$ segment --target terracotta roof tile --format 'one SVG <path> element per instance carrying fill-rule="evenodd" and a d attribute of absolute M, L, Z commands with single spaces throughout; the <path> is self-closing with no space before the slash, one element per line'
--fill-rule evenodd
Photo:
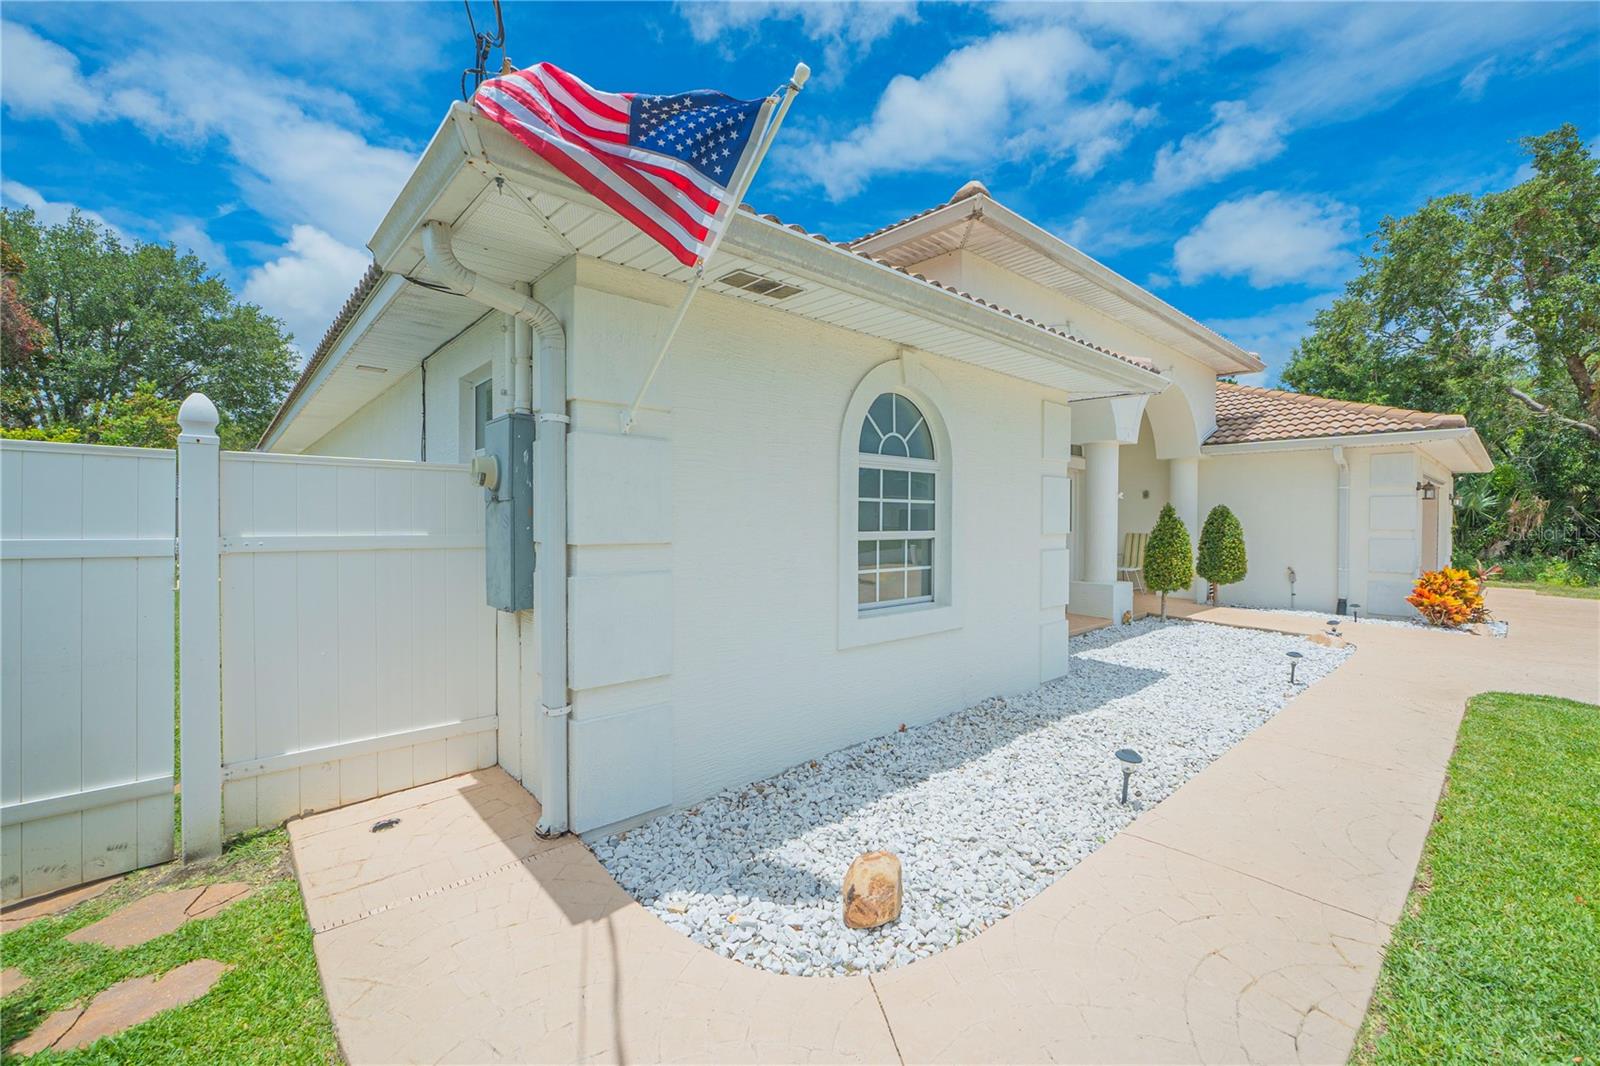
<path fill-rule="evenodd" d="M 948 200 L 886 225 L 846 242 L 843 246 L 851 248 L 882 234 L 924 217 L 952 204 L 979 195 L 989 195 L 987 188 L 979 181 L 969 181 Z"/>
<path fill-rule="evenodd" d="M 368 268 L 328 328 L 293 386 L 255 446 L 260 448 L 282 419 L 292 403 L 302 391 L 334 345 L 340 335 L 381 281 L 384 274 L 374 261 Z"/>
<path fill-rule="evenodd" d="M 976 296 L 882 259 L 874 257 L 863 251 L 855 250 L 852 246 L 864 238 L 848 243 L 837 243 L 823 235 L 810 233 L 800 225 L 784 223 L 777 215 L 756 212 L 748 203 L 741 203 L 740 210 L 781 226 L 842 251 L 859 257 L 947 292 L 1048 333 L 1109 356 L 1159 377 L 1159 370 L 1147 360 L 1128 356 L 1052 326 L 1037 321 L 1011 309 Z M 977 194 L 969 190 L 974 183 L 968 183 L 951 202 Z"/>
<path fill-rule="evenodd" d="M 1424 412 L 1382 405 L 1345 401 L 1274 389 L 1218 382 L 1216 396 L 1217 428 L 1204 443 L 1214 445 L 1463 427 L 1468 423 L 1462 414 Z"/>

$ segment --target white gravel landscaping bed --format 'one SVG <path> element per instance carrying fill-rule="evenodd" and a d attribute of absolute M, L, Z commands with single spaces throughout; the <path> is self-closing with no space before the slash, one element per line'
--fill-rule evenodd
<path fill-rule="evenodd" d="M 1070 676 L 1020 696 L 989 701 L 923 725 L 846 748 L 592 844 L 594 852 L 619 883 L 673 928 L 728 957 L 769 970 L 798 975 L 843 974 L 899 966 L 974 935 L 1029 899 L 1277 712 L 1297 692 L 1334 670 L 1351 651 L 1318 646 L 1298 637 L 1204 623 L 1148 620 L 1074 637 Z M 902 861 L 904 896 L 902 918 L 876 930 L 848 931 L 841 920 L 840 885 L 849 863 L 864 851 L 892 850 Z M 1133 804 L 1120 806 L 1114 751 L 1129 745 L 1143 754 L 1146 767 L 1133 778 Z M 1301 651 L 1295 687 L 1288 684 L 1288 650 Z"/>

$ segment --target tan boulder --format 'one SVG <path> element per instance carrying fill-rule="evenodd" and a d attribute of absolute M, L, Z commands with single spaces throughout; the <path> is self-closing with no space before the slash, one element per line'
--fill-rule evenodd
<path fill-rule="evenodd" d="M 873 928 L 897 920 L 901 913 L 902 899 L 901 865 L 897 857 L 890 852 L 875 851 L 862 854 L 853 861 L 844 878 L 842 895 L 843 899 L 844 921 L 847 927 L 855 929 Z"/>
<path fill-rule="evenodd" d="M 1348 647 L 1348 642 L 1344 638 L 1320 632 L 1310 635 L 1307 639 L 1312 643 L 1335 649 Z"/>

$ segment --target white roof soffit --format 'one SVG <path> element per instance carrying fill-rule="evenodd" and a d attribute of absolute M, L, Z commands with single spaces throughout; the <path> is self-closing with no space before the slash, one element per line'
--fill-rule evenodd
<path fill-rule="evenodd" d="M 429 355 L 474 324 L 487 310 L 463 298 L 408 284 L 404 278 L 389 274 L 375 288 L 262 443 L 263 451 L 301 453 L 360 408 L 397 384 Z"/>
<path fill-rule="evenodd" d="M 1265 368 L 1260 359 L 982 192 L 935 209 L 855 242 L 852 247 L 901 266 L 910 266 L 961 247 L 1048 288 L 1063 293 L 1197 359 L 1221 374 L 1257 372 Z"/>
<path fill-rule="evenodd" d="M 1110 353 L 1035 325 L 772 221 L 742 211 L 737 214 L 713 264 L 708 290 L 1032 381 L 1082 397 L 1162 392 L 1169 380 Z M 454 104 L 416 169 L 369 244 L 380 267 L 424 284 L 434 283 L 422 253 L 419 234 L 422 222 L 439 218 L 455 227 L 455 251 L 466 267 L 501 280 L 535 280 L 574 253 L 673 280 L 687 281 L 693 273 L 633 226 L 535 156 L 500 127 L 463 104 Z M 780 301 L 714 282 L 739 268 L 803 290 Z"/>
<path fill-rule="evenodd" d="M 1494 464 L 1475 430 L 1469 426 L 1444 428 L 1281 439 L 1202 446 L 1201 453 L 1206 456 L 1291 451 L 1330 450 L 1336 446 L 1347 448 L 1380 448 L 1406 446 L 1417 446 L 1454 474 L 1491 472 Z"/>

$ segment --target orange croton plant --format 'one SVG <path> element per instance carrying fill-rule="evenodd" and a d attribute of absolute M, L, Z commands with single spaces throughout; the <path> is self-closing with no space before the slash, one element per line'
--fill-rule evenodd
<path fill-rule="evenodd" d="M 1412 594 L 1407 599 L 1432 625 L 1454 627 L 1486 620 L 1488 616 L 1480 582 L 1466 569 L 1446 568 L 1440 570 L 1425 572 L 1418 578 Z"/>

